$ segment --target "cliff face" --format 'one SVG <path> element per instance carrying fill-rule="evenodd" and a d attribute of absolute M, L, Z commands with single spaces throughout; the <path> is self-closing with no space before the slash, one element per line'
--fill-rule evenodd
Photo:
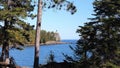
<path fill-rule="evenodd" d="M 56 32 L 54 36 L 55 36 L 55 41 L 60 41 L 60 37 L 59 33 Z"/>

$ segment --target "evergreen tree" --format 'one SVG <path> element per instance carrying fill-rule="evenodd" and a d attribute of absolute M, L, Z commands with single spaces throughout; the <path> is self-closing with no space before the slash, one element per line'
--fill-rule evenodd
<path fill-rule="evenodd" d="M 27 17 L 36 17 L 30 12 L 33 11 L 34 7 L 29 0 L 0 0 L 0 20 L 2 24 L 1 25 L 1 29 L 0 27 L 1 31 L 0 34 L 2 35 L 0 43 L 2 44 L 2 48 L 1 61 L 6 61 L 6 59 L 9 59 L 9 45 L 14 45 L 14 46 L 18 45 L 22 45 L 24 44 L 24 40 L 28 40 L 28 33 L 27 35 L 25 31 L 29 31 L 29 27 L 26 26 L 30 26 L 31 27 L 30 25 L 26 24 L 25 23 L 23 20 L 24 19 Z M 22 38 L 24 39 L 21 39 Z"/>
<path fill-rule="evenodd" d="M 77 67 L 90 68 L 111 68 L 109 67 L 114 68 L 120 67 L 120 35 L 120 7 L 119 9 L 120 4 L 120 0 L 95 0 L 93 4 L 94 6 L 95 15 L 94 13 L 95 18 L 90 18 L 91 22 L 86 22 L 84 26 L 80 26 L 80 27 L 77 31 L 80 35 L 80 39 L 79 39 L 76 47 L 71 49 L 75 50 L 74 51 L 77 58 L 76 62 L 77 61 L 78 63 L 76 64 L 80 65 Z M 73 57 L 72 59 L 74 60 Z M 88 65 L 87 67 L 85 66 Z M 71 57 L 70 58 L 71 60 Z"/>
<path fill-rule="evenodd" d="M 96 33 L 97 37 L 96 35 L 97 41 L 97 45 L 96 45 L 97 47 L 95 48 L 97 53 L 94 53 L 98 56 L 99 56 L 100 61 L 102 66 L 103 66 L 108 63 L 112 63 L 114 65 L 115 63 L 115 65 L 120 65 L 120 64 L 119 64 L 120 60 L 119 61 L 120 54 L 118 54 L 120 47 L 120 37 L 119 39 L 120 33 L 119 35 L 120 29 L 120 8 L 118 8 L 120 5 L 120 0 L 100 0 L 102 1 L 97 0 L 93 3 L 94 7 L 94 10 L 96 14 L 95 13 L 96 19 L 92 20 L 96 23 L 92 23 L 97 30 Z"/>

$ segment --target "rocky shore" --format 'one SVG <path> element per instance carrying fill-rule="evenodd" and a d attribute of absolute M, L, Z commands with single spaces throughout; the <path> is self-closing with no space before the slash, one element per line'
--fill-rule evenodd
<path fill-rule="evenodd" d="M 49 45 L 60 44 L 67 44 L 67 42 L 63 42 L 57 41 L 49 41 L 45 43 L 41 43 L 41 45 Z"/>

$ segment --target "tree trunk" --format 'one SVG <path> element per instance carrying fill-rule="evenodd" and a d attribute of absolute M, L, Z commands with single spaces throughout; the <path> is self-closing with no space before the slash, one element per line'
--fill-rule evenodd
<path fill-rule="evenodd" d="M 1 60 L 6 63 L 9 64 L 10 63 L 9 58 L 9 34 L 7 30 L 9 29 L 10 21 L 7 20 L 7 17 L 4 21 L 4 27 L 3 31 L 4 37 L 2 49 Z M 11 0 L 7 0 L 7 2 L 6 0 L 8 9 L 9 11 L 10 7 Z"/>
<path fill-rule="evenodd" d="M 9 22 L 6 20 L 5 21 L 4 28 L 3 33 L 4 31 L 4 38 L 3 42 L 2 51 L 1 59 L 4 63 L 5 62 L 9 64 L 9 59 L 8 61 L 9 57 L 9 44 L 8 39 L 9 41 L 8 36 L 8 32 L 7 31 Z"/>
<path fill-rule="evenodd" d="M 35 49 L 34 62 L 34 68 L 38 68 L 39 66 L 39 53 L 40 39 L 40 32 L 41 28 L 40 30 L 41 26 L 41 22 L 42 12 L 42 0 L 38 0 L 38 10 L 37 19 L 36 30 L 35 43 Z"/>

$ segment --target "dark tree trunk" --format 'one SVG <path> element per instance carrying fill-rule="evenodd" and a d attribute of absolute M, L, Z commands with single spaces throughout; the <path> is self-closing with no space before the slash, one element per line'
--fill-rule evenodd
<path fill-rule="evenodd" d="M 4 63 L 5 62 L 9 64 L 10 60 L 9 62 L 9 36 L 7 35 L 9 35 L 7 30 L 9 29 L 9 25 L 10 21 L 7 20 L 7 17 L 4 21 L 4 27 L 3 31 L 4 37 L 2 49 L 1 59 Z M 7 5 L 9 11 L 10 7 L 11 0 L 7 0 Z"/>
<path fill-rule="evenodd" d="M 34 68 L 38 68 L 39 66 L 39 53 L 40 39 L 40 32 L 41 28 L 40 30 L 41 26 L 41 22 L 42 12 L 42 0 L 38 0 L 38 10 L 37 19 L 36 30 L 35 43 L 35 49 L 34 62 Z"/>
<path fill-rule="evenodd" d="M 9 41 L 8 36 L 8 32 L 7 31 L 9 23 L 6 19 L 5 21 L 3 33 L 4 33 L 4 38 L 3 42 L 2 51 L 1 59 L 2 61 L 6 61 L 9 57 L 9 44 L 8 39 Z M 9 62 L 8 61 L 8 63 L 9 63 Z"/>

